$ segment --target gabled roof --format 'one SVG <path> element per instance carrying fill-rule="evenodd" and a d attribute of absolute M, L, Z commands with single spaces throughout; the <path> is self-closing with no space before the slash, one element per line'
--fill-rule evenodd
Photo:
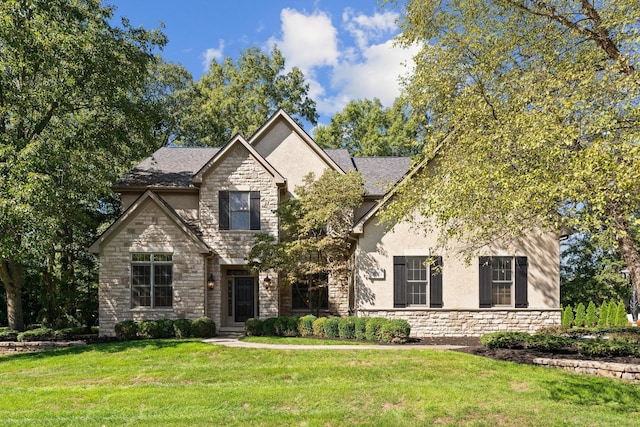
<path fill-rule="evenodd" d="M 345 172 L 296 122 L 283 110 L 280 109 L 269 118 L 251 137 L 249 141 L 253 146 L 258 145 L 260 141 L 269 131 L 274 125 L 280 121 L 284 121 L 300 136 L 301 140 L 307 144 L 328 166 L 337 171 Z"/>
<path fill-rule="evenodd" d="M 198 245 L 201 253 L 205 254 L 214 252 L 212 250 L 181 217 L 177 214 L 175 210 L 158 195 L 151 190 L 147 190 L 106 230 L 104 231 L 88 249 L 90 253 L 99 254 L 102 252 L 102 245 L 109 240 L 112 234 L 118 230 L 122 225 L 127 223 L 134 215 L 137 210 L 148 200 L 156 204 L 192 241 Z"/>
<path fill-rule="evenodd" d="M 201 148 L 191 147 L 187 148 L 181 147 L 162 147 L 129 171 L 115 184 L 114 188 L 119 189 L 131 187 L 192 187 L 192 176 L 203 167 L 221 149 L 217 147 L 207 147 Z"/>
<path fill-rule="evenodd" d="M 359 171 L 363 177 L 365 182 L 365 190 L 367 195 L 382 196 L 387 193 L 390 187 L 401 179 L 409 169 L 413 159 L 406 157 L 354 157 L 352 160 L 355 166 L 355 169 Z"/>
<path fill-rule="evenodd" d="M 194 174 L 192 180 L 193 184 L 198 184 L 202 183 L 203 175 L 210 169 L 215 167 L 225 156 L 228 152 L 238 145 L 242 146 L 249 151 L 249 152 L 267 172 L 271 174 L 277 184 L 284 184 L 286 181 L 284 177 L 277 171 L 256 151 L 254 147 L 247 142 L 242 136 L 236 135 Z"/>
<path fill-rule="evenodd" d="M 347 149 L 329 149 L 325 148 L 324 150 L 327 154 L 344 172 L 348 172 L 350 170 L 355 169 L 354 162 Z"/>

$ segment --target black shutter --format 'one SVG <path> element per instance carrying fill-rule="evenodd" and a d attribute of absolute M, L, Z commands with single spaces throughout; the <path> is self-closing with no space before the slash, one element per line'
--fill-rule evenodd
<path fill-rule="evenodd" d="M 401 308 L 406 307 L 406 261 L 404 256 L 393 256 L 394 268 L 394 308 Z"/>
<path fill-rule="evenodd" d="M 527 279 L 528 272 L 527 257 L 515 257 L 516 264 L 515 273 L 515 308 L 528 308 L 528 277 Z"/>
<path fill-rule="evenodd" d="M 249 208 L 250 214 L 250 230 L 260 230 L 260 191 L 250 191 L 250 204 Z"/>
<path fill-rule="evenodd" d="M 219 191 L 219 230 L 230 230 L 230 220 L 229 191 Z"/>
<path fill-rule="evenodd" d="M 492 305 L 492 274 L 491 257 L 479 257 L 479 308 L 490 308 Z"/>
<path fill-rule="evenodd" d="M 441 256 L 433 257 L 433 262 L 430 266 L 430 279 L 429 283 L 430 289 L 430 308 L 443 308 L 443 297 L 442 293 L 443 277 L 443 262 Z"/>

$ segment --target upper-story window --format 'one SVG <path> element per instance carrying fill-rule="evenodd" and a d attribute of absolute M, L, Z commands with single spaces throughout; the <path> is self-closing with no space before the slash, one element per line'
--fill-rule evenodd
<path fill-rule="evenodd" d="M 260 191 L 219 191 L 219 226 L 220 230 L 260 230 Z"/>

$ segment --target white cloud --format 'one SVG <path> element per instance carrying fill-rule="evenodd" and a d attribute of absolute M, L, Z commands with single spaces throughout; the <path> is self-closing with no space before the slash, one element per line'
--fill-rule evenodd
<path fill-rule="evenodd" d="M 209 48 L 202 54 L 203 58 L 203 72 L 207 72 L 213 59 L 219 61 L 223 59 L 224 44 L 225 46 L 224 40 L 220 39 L 217 48 Z"/>
<path fill-rule="evenodd" d="M 353 9 L 348 8 L 343 11 L 342 19 L 346 29 L 355 39 L 357 44 L 360 49 L 365 49 L 371 41 L 378 41 L 391 35 L 397 30 L 397 26 L 396 22 L 400 15 L 393 12 L 375 13 L 371 16 L 362 14 L 356 14 Z"/>
<path fill-rule="evenodd" d="M 320 10 L 308 15 L 293 9 L 286 8 L 281 11 L 281 19 L 282 39 L 269 38 L 269 45 L 277 44 L 286 59 L 287 68 L 298 66 L 306 75 L 312 73 L 312 69 L 316 67 L 337 64 L 339 56 L 336 27 L 335 29 L 328 14 Z"/>

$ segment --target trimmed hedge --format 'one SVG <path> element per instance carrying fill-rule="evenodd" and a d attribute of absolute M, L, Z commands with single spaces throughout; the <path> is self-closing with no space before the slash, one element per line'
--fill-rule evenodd
<path fill-rule="evenodd" d="M 410 332 L 410 327 L 409 323 L 405 320 L 401 319 L 395 319 L 383 323 L 379 330 L 380 340 L 385 343 L 406 343 L 408 340 Z"/>
<path fill-rule="evenodd" d="M 261 336 L 263 333 L 263 321 L 257 318 L 249 318 L 245 323 L 244 328 L 244 332 L 246 336 Z"/>
<path fill-rule="evenodd" d="M 355 329 L 356 317 L 344 317 L 339 319 L 338 327 L 339 333 L 340 338 L 352 340 L 356 338 L 355 335 Z"/>
<path fill-rule="evenodd" d="M 325 332 L 325 336 L 328 338 L 339 338 L 339 328 L 340 318 L 336 317 L 332 317 L 327 319 L 324 326 Z"/>
<path fill-rule="evenodd" d="M 192 337 L 192 321 L 188 319 L 176 319 L 173 323 L 174 336 L 179 339 L 190 338 Z"/>
<path fill-rule="evenodd" d="M 209 338 L 216 335 L 216 327 L 215 323 L 211 318 L 203 317 L 194 320 L 186 319 L 179 319 L 173 320 L 169 319 L 147 320 L 139 322 L 131 320 L 127 320 L 120 322 L 115 325 L 115 333 L 117 338 L 123 341 L 134 340 L 140 338 L 144 339 L 187 338 Z"/>
<path fill-rule="evenodd" d="M 366 340 L 366 326 L 368 318 L 362 317 L 358 317 L 355 321 L 355 339 L 358 340 Z"/>
<path fill-rule="evenodd" d="M 138 337 L 138 331 L 139 327 L 138 323 L 132 320 L 127 320 L 120 322 L 115 325 L 115 334 L 118 339 L 125 341 L 133 340 Z"/>
<path fill-rule="evenodd" d="M 193 338 L 210 338 L 216 336 L 216 327 L 215 322 L 211 319 L 207 317 L 201 317 L 193 320 L 191 327 L 192 333 Z"/>
<path fill-rule="evenodd" d="M 366 340 L 371 341 L 380 341 L 381 339 L 380 333 L 380 329 L 387 319 L 381 318 L 368 318 L 365 329 L 365 336 Z"/>
<path fill-rule="evenodd" d="M 318 337 L 325 337 L 325 325 L 327 318 L 323 317 L 316 319 L 313 323 L 313 334 Z"/>
<path fill-rule="evenodd" d="M 313 323 L 317 318 L 313 315 L 307 315 L 299 318 L 298 329 L 300 336 L 304 337 L 313 335 L 314 331 L 313 330 Z"/>
<path fill-rule="evenodd" d="M 41 327 L 39 328 L 33 329 L 22 332 L 17 335 L 17 340 L 21 342 L 42 341 L 49 341 L 54 340 L 55 336 L 55 332 L 53 329 L 45 327 Z"/>

